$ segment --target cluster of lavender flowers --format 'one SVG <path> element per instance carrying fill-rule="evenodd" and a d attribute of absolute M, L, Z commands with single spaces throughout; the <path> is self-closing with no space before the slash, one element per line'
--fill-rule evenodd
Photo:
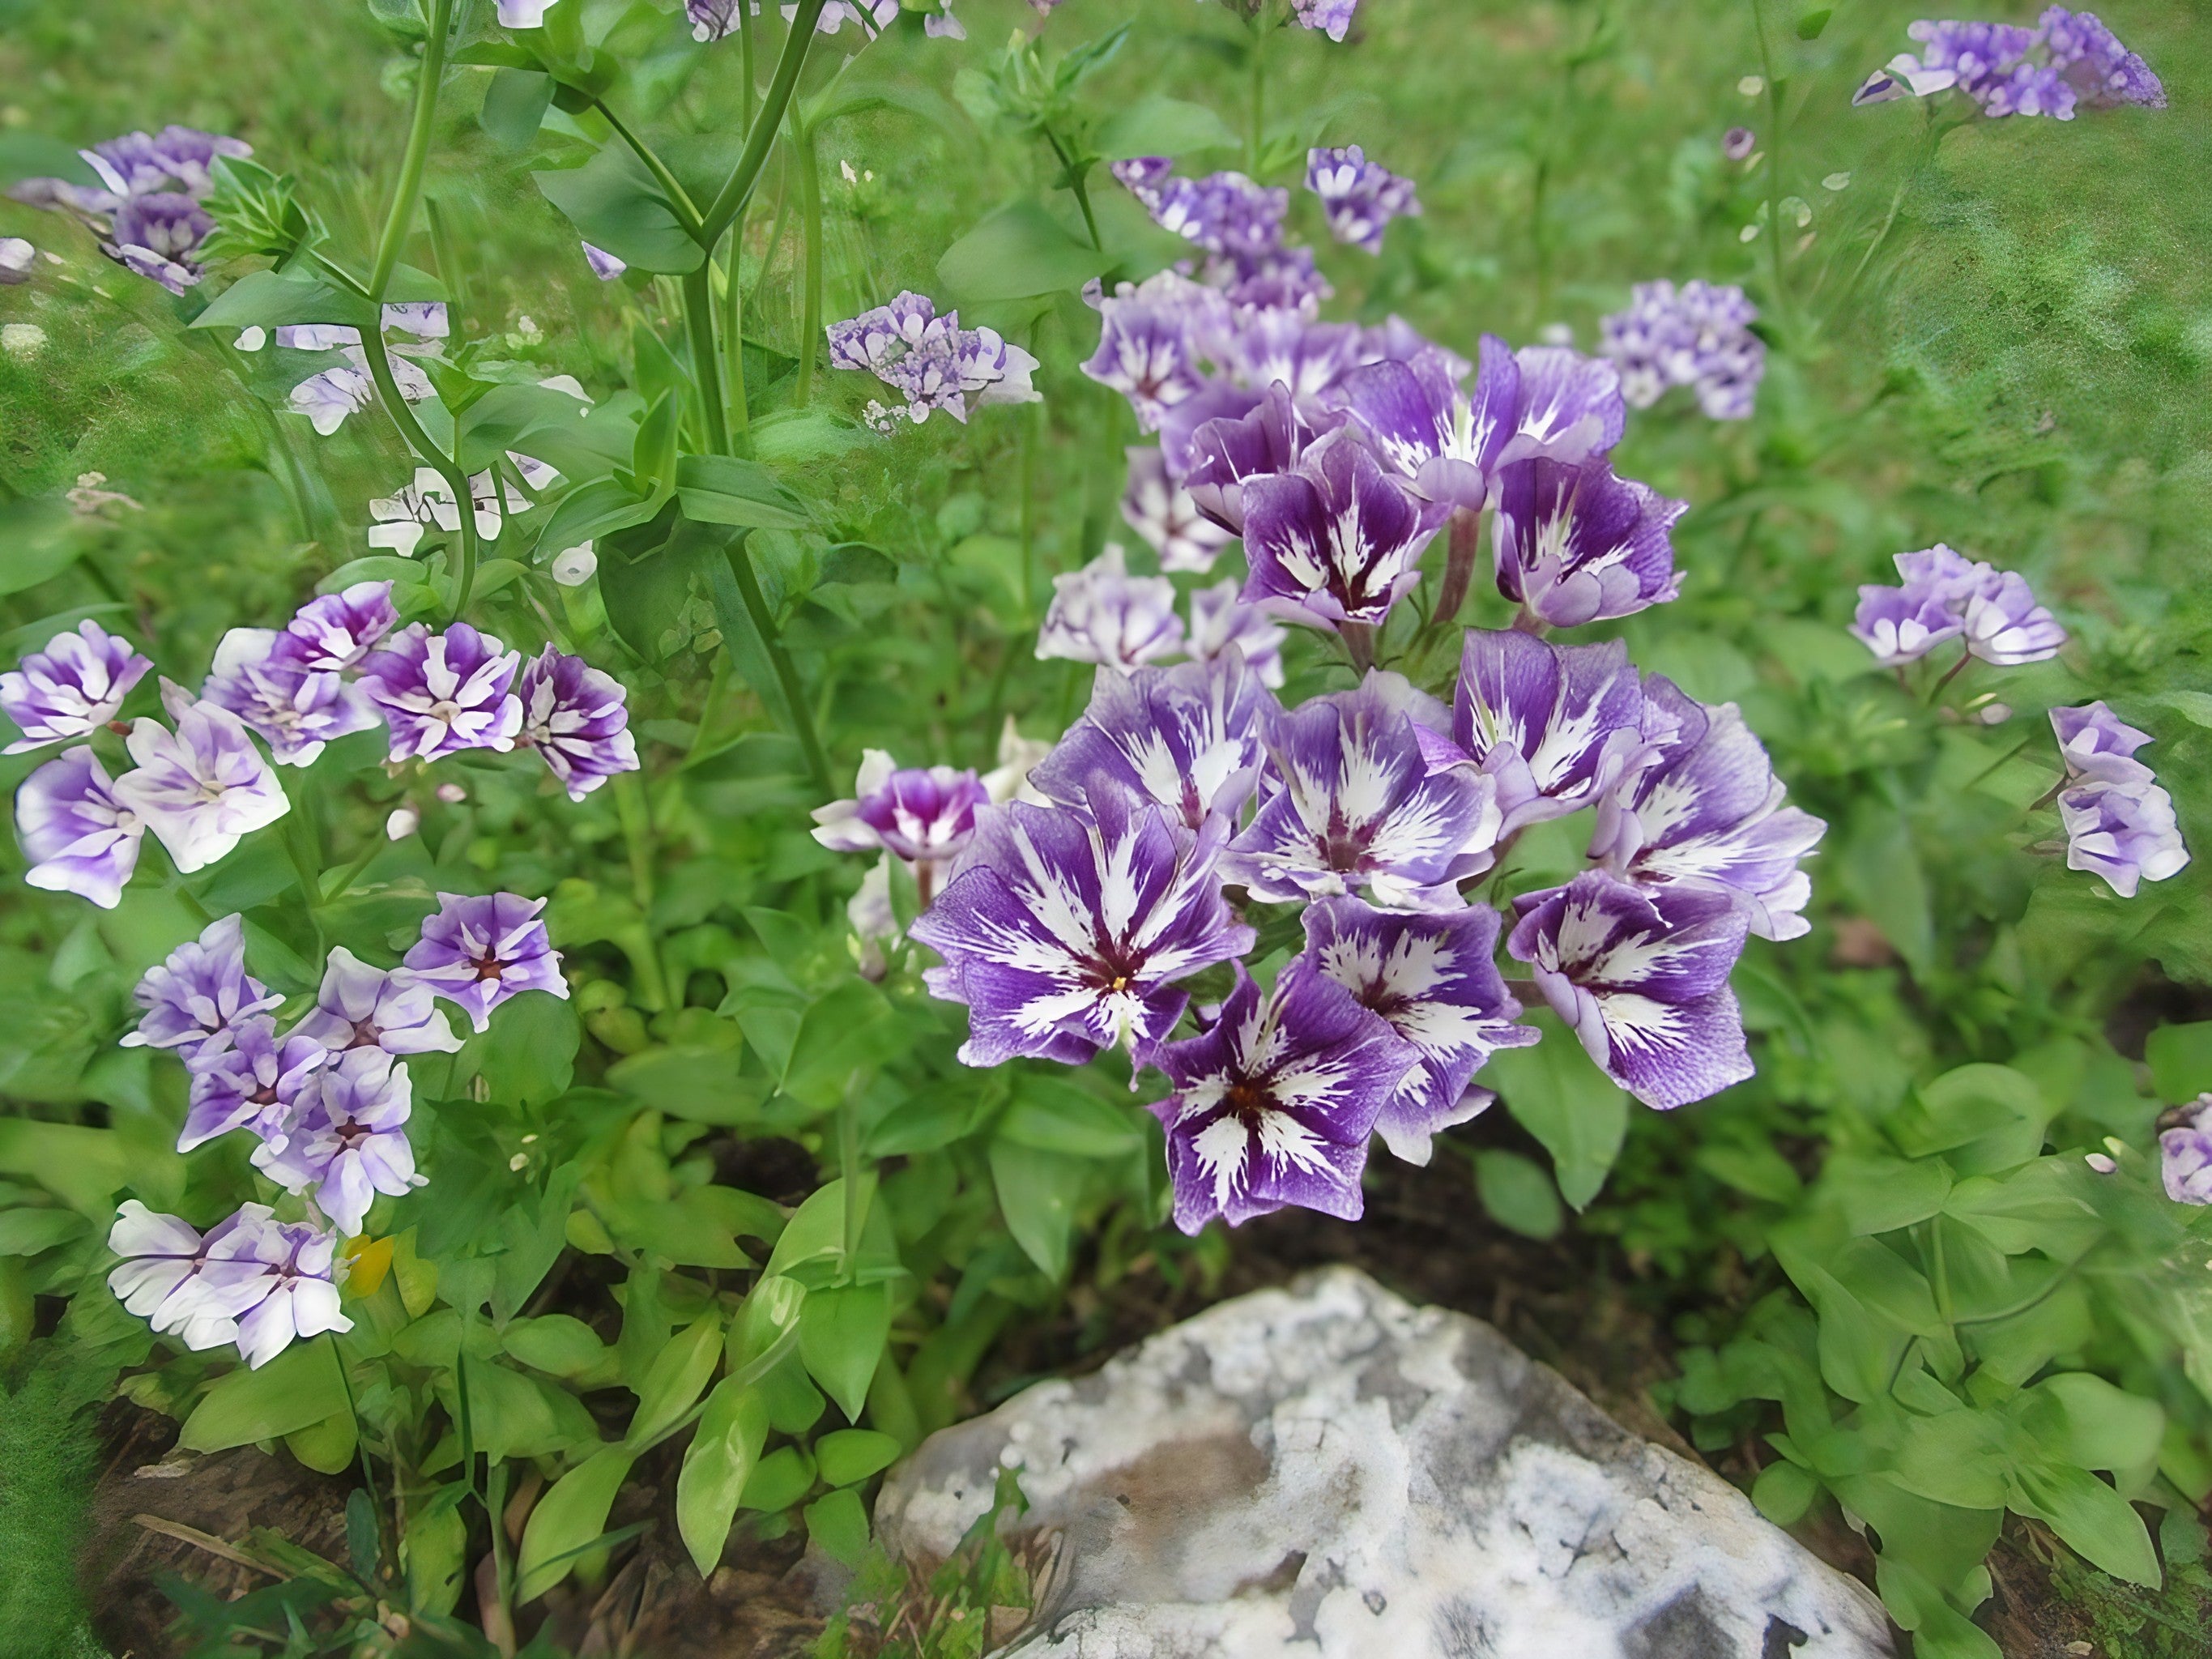
<path fill-rule="evenodd" d="M 277 1187 L 301 1200 L 304 1219 L 279 1222 L 269 1205 L 248 1203 L 204 1236 L 181 1219 L 126 1200 L 108 1239 L 123 1262 L 110 1273 L 110 1287 L 129 1310 L 196 1351 L 230 1343 L 257 1369 L 299 1338 L 350 1329 L 337 1291 L 342 1243 L 360 1232 L 377 1195 L 403 1196 L 423 1184 L 406 1131 L 414 1097 L 406 1058 L 461 1048 L 436 998 L 461 1006 L 481 1033 L 495 1007 L 527 990 L 568 995 L 537 902 L 503 893 L 478 898 L 444 893 L 398 968 L 378 969 L 341 948 L 331 951 L 314 1006 L 282 1033 L 272 1013 L 283 1001 L 246 971 L 241 918 L 224 916 L 145 975 L 134 994 L 144 1013 L 124 1044 L 168 1049 L 185 1063 L 191 1081 L 179 1152 L 242 1128 L 258 1140 L 250 1162 Z"/>
<path fill-rule="evenodd" d="M 1864 585 L 1851 630 L 1883 665 L 1899 670 L 1954 638 L 1962 645 L 1947 680 L 1976 660 L 2008 668 L 2055 657 L 2069 638 L 2065 629 L 2037 599 L 2024 577 L 1964 556 L 1940 543 L 1931 549 L 1895 556 L 1901 586 Z M 2134 755 L 2151 737 L 2120 721 L 2103 702 L 2049 711 L 2065 772 L 2053 793 L 2068 838 L 2067 866 L 2099 875 L 2122 897 L 2133 897 L 2142 880 L 2166 880 L 2189 861 L 2169 794 Z"/>
<path fill-rule="evenodd" d="M 961 329 L 957 311 L 939 315 L 930 297 L 904 290 L 889 303 L 827 328 L 831 365 L 837 369 L 865 371 L 899 395 L 898 405 L 871 401 L 863 416 L 878 431 L 891 431 L 902 419 L 919 425 L 940 409 L 963 424 L 975 407 L 1040 400 L 1030 380 L 1038 360 L 989 328 Z"/>
<path fill-rule="evenodd" d="M 398 618 L 389 582 L 363 582 L 310 601 L 282 629 L 232 629 L 222 637 L 199 696 L 163 679 L 161 699 L 174 729 L 150 718 L 116 721 L 125 698 L 152 665 L 127 642 L 87 620 L 0 677 L 0 708 L 22 732 L 9 751 L 27 751 L 112 730 L 120 734 L 133 769 L 112 778 L 91 744 L 78 744 L 32 773 L 16 794 L 16 826 L 33 886 L 76 893 L 106 908 L 118 903 L 150 829 L 183 873 L 226 857 L 244 836 L 283 817 L 289 800 L 270 765 L 309 766 L 333 739 L 385 724 L 392 762 L 433 761 L 468 748 L 534 748 L 574 799 L 638 763 L 620 683 L 549 646 L 532 662 L 463 623 L 437 635 L 418 623 L 392 636 Z"/>
<path fill-rule="evenodd" d="M 2212 1093 L 2200 1094 L 2193 1102 L 2163 1114 L 2158 1121 L 2162 1181 L 2168 1196 L 2176 1202 L 2198 1206 L 2212 1206 Z"/>
<path fill-rule="evenodd" d="M 195 254 L 216 226 L 202 204 L 214 186 L 214 167 L 221 158 L 249 156 L 252 148 L 239 139 L 173 125 L 155 134 L 135 131 L 79 152 L 100 182 L 91 188 L 51 177 L 21 179 L 9 193 L 30 205 L 69 213 L 93 231 L 105 256 L 180 295 L 201 280 L 202 271 Z"/>
<path fill-rule="evenodd" d="M 2021 115 L 2072 119 L 2078 107 L 2103 108 L 2130 104 L 2163 109 L 2167 100 L 2160 82 L 2141 57 L 2127 50 L 2095 14 L 2051 6 L 2034 27 L 1990 22 L 1920 21 L 1911 25 L 1907 33 L 1922 46 L 1919 54 L 1900 54 L 1863 83 L 1852 100 L 1860 105 L 1957 90 L 1991 118 Z"/>
<path fill-rule="evenodd" d="M 1422 211 L 1413 182 L 1370 160 L 1359 145 L 1340 149 L 1310 149 L 1306 187 L 1320 198 L 1330 231 L 1336 240 L 1380 254 L 1389 224 L 1400 216 L 1418 216 Z"/>
<path fill-rule="evenodd" d="M 1055 592 L 1040 631 L 1036 653 L 1040 659 L 1064 659 L 1127 672 L 1185 656 L 1201 663 L 1221 658 L 1232 645 L 1239 649 L 1249 669 L 1270 688 L 1280 688 L 1285 678 L 1280 654 L 1286 635 L 1264 611 L 1241 600 L 1234 579 L 1190 592 L 1188 626 L 1175 609 L 1178 599 L 1173 583 L 1164 576 L 1133 576 L 1127 571 L 1125 550 L 1109 542 L 1097 559 L 1079 571 L 1054 578 Z M 1163 568 L 1204 568 L 1171 563 L 1164 552 Z"/>
<path fill-rule="evenodd" d="M 902 0 L 828 0 L 816 23 L 817 33 L 839 33 L 849 21 L 858 29 L 865 43 L 872 41 L 898 20 Z M 750 18 L 762 16 L 762 0 L 686 0 L 686 12 L 696 40 L 707 44 L 726 39 L 738 29 L 740 4 L 749 4 Z M 923 13 L 924 33 L 932 38 L 966 39 L 965 28 L 954 15 L 952 0 L 937 0 L 936 8 Z M 794 20 L 798 8 L 793 0 L 788 0 L 780 9 L 787 24 Z M 501 21 L 507 23 L 506 9 L 517 0 L 502 0 Z M 1049 10 L 1049 4 L 1040 4 L 1039 10 Z"/>
<path fill-rule="evenodd" d="M 1765 366 L 1765 344 L 1749 328 L 1759 314 L 1740 287 L 1694 281 L 1680 285 L 1662 280 L 1635 285 L 1628 309 L 1606 317 L 1601 323 L 1602 353 L 1620 371 L 1622 392 L 1631 407 L 1649 408 L 1672 386 L 1692 387 L 1705 416 L 1717 420 L 1749 419 Z"/>

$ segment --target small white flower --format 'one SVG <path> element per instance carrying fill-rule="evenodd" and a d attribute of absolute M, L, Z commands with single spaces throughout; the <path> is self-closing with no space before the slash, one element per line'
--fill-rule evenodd
<path fill-rule="evenodd" d="M 259 325 L 253 325 L 242 330 L 234 342 L 234 348 L 241 352 L 256 353 L 264 349 L 268 338 L 266 330 Z"/>
<path fill-rule="evenodd" d="M 410 804 L 394 809 L 387 817 L 385 828 L 388 841 L 396 842 L 414 835 L 419 829 L 421 821 L 420 811 Z"/>

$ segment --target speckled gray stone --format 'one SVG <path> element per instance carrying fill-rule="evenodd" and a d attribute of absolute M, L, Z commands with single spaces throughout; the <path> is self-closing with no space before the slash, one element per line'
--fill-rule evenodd
<path fill-rule="evenodd" d="M 1881 1607 L 1863 1587 L 1820 1563 L 1711 1472 L 1626 1432 L 1560 1378 L 1474 1318 L 1405 1303 L 1356 1271 L 1338 1267 L 1219 1305 L 1117 1358 L 1094 1376 L 1036 1385 L 989 1414 L 934 1435 L 888 1480 L 876 1511 L 885 1544 L 918 1562 L 943 1559 L 989 1506 L 997 1468 L 1018 1465 L 1030 1509 L 1018 1527 L 1058 1535 L 1059 1552 L 1042 1583 L 1038 1616 L 1006 1651 L 1036 1659 L 1236 1659 L 1278 1654 L 1352 1659 L 1887 1659 L 1893 1652 Z"/>

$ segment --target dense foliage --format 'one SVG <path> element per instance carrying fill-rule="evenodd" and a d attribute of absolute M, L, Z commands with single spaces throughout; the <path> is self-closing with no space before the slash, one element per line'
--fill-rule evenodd
<path fill-rule="evenodd" d="M 61 1570 L 21 1494 L 82 1480 L 82 1443 L 48 1431 L 112 1393 L 174 1420 L 188 1452 L 258 1444 L 354 1484 L 343 1565 L 266 1534 L 240 1542 L 277 1583 L 228 1607 L 178 1591 L 189 1628 L 291 1650 L 512 1651 L 652 1524 L 611 1522 L 641 1468 L 675 1467 L 673 1525 L 702 1577 L 742 1528 L 852 1564 L 891 1650 L 965 1653 L 1026 1591 L 993 1540 L 922 1584 L 870 1554 L 872 1483 L 924 1434 L 971 1410 L 994 1348 L 1097 1285 L 1209 1282 L 1255 1217 L 1360 1216 L 1370 1158 L 1463 1165 L 1488 1228 L 1585 1234 L 1673 1320 L 1665 1403 L 1701 1448 L 1747 1448 L 1756 1503 L 1784 1525 L 1838 1514 L 1870 1539 L 1879 1591 L 1924 1659 L 1984 1659 L 1989 1553 L 2010 1513 L 2128 1585 L 2199 1571 L 2212 1476 L 2212 963 L 2199 832 L 2212 808 L 2206 513 L 2204 204 L 2168 181 L 2202 161 L 2201 25 L 2086 14 L 1913 27 L 1895 6 L 1432 7 L 1357 2 L 374 0 L 364 13 L 270 14 L 265 46 L 332 89 L 183 87 L 202 61 L 128 54 L 77 90 L 86 19 L 26 11 L 49 88 L 0 127 L 0 552 L 21 887 L 1 912 L 0 1342 L 9 1365 L 0 1541 Z M 50 1573 L 5 1614 L 25 1631 L 80 1616 Z"/>

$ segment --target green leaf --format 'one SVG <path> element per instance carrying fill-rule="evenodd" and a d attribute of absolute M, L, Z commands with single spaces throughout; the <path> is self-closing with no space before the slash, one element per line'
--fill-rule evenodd
<path fill-rule="evenodd" d="M 858 1494 L 847 1489 L 829 1493 L 806 1506 L 805 1516 L 810 1538 L 827 1553 L 849 1567 L 857 1567 L 866 1551 L 869 1539 L 868 1516 Z"/>
<path fill-rule="evenodd" d="M 485 93 L 478 119 L 486 132 L 504 149 L 522 149 L 534 142 L 550 105 L 555 85 L 548 75 L 533 70 L 503 66 L 494 74 Z"/>
<path fill-rule="evenodd" d="M 379 313 L 370 301 L 322 279 L 301 273 L 261 270 L 245 275 L 219 295 L 192 320 L 192 328 L 242 329 L 250 326 L 273 327 L 301 324 L 346 325 L 362 330 L 378 325 Z"/>
<path fill-rule="evenodd" d="M 705 255 L 663 196 L 658 183 L 623 143 L 611 143 L 580 168 L 537 172 L 532 176 L 547 198 L 568 218 L 582 238 L 641 271 L 681 276 L 698 269 Z"/>
<path fill-rule="evenodd" d="M 1765 1517 L 1778 1526 L 1790 1527 L 1804 1516 L 1820 1491 L 1819 1482 L 1808 1472 L 1787 1461 L 1778 1461 L 1764 1468 L 1754 1481 L 1751 1494 L 1753 1504 Z"/>
<path fill-rule="evenodd" d="M 2081 1468 L 2050 1462 L 2027 1462 L 2015 1468 L 2010 1507 L 2046 1522 L 2069 1547 L 2094 1565 L 2124 1581 L 2156 1589 L 2162 1577 L 2148 1530 L 2137 1511 L 2116 1491 Z"/>
<path fill-rule="evenodd" d="M 813 1445 L 821 1480 L 833 1487 L 853 1485 L 890 1467 L 901 1454 L 902 1445 L 893 1436 L 872 1431 L 849 1429 L 832 1431 L 821 1437 Z"/>
<path fill-rule="evenodd" d="M 102 181 L 76 149 L 61 141 L 40 134 L 24 131 L 0 132 L 0 190 L 28 178 L 56 178 L 85 188 L 104 188 Z"/>
<path fill-rule="evenodd" d="M 2054 1157 L 2039 1159 L 2002 1177 L 1977 1176 L 1959 1182 L 1946 1201 L 1945 1213 L 1971 1228 L 2002 1252 L 2016 1255 L 2039 1249 L 2061 1261 L 2075 1260 L 2103 1237 L 2106 1224 L 2084 1190 L 2094 1177 L 2075 1160 Z"/>
<path fill-rule="evenodd" d="M 1908 1419 L 1895 1454 L 1894 1478 L 1905 1490 L 1935 1502 L 1971 1510 L 2000 1509 L 2007 1501 L 2008 1473 L 2012 1466 L 2013 1427 L 2003 1413 L 1961 1408 Z"/>
<path fill-rule="evenodd" d="M 1144 1131 L 1133 1111 L 1102 1098 L 1066 1079 L 1042 1073 L 1024 1073 L 1017 1078 L 1013 1101 L 996 1127 L 998 1139 L 1020 1146 L 1082 1158 L 1111 1158 L 1125 1156 L 1144 1145 Z"/>
<path fill-rule="evenodd" d="M 1074 290 L 1105 270 L 1108 257 L 1078 240 L 1038 202 L 1020 200 L 993 214 L 945 252 L 938 263 L 938 272 L 944 287 L 957 300 L 974 302 L 1017 299 Z"/>
<path fill-rule="evenodd" d="M 910 1038 L 882 992 L 875 985 L 856 976 L 840 981 L 806 1009 L 799 1026 L 781 1083 L 783 1091 L 819 1109 L 830 1109 L 841 1101 L 853 1073 L 882 1065 L 906 1051 Z"/>
<path fill-rule="evenodd" d="M 1852 900 L 1918 977 L 1926 975 L 1935 952 L 1935 930 L 1929 884 L 1908 823 L 1897 809 L 1868 799 L 1855 811 L 1838 872 Z"/>
<path fill-rule="evenodd" d="M 38 586 L 74 562 L 83 550 L 84 542 L 75 532 L 74 516 L 59 496 L 40 496 L 0 502 L 0 597 Z"/>
<path fill-rule="evenodd" d="M 574 1569 L 592 1544 L 605 1534 L 607 1516 L 635 1459 L 627 1444 L 606 1445 L 557 1480 L 538 1501 L 526 1524 L 516 1565 L 518 1603 L 532 1601 L 556 1586 Z"/>
<path fill-rule="evenodd" d="M 1796 1169 L 1777 1151 L 1768 1145 L 1744 1146 L 1714 1144 L 1700 1148 L 1694 1159 L 1699 1168 L 1727 1185 L 1749 1195 L 1778 1204 L 1794 1203 L 1803 1186 Z"/>
<path fill-rule="evenodd" d="M 563 1453 L 599 1442 L 599 1430 L 590 1413 L 574 1395 L 545 1379 L 526 1375 L 494 1362 L 470 1359 L 457 1370 L 465 1373 L 468 1389 L 471 1430 L 476 1449 L 495 1458 L 541 1456 Z M 453 1373 L 447 1373 L 436 1384 L 437 1395 L 454 1424 L 461 1421 Z"/>
<path fill-rule="evenodd" d="M 670 1338 L 654 1358 L 638 1389 L 639 1401 L 624 1443 L 640 1451 L 682 1418 L 700 1396 L 721 1356 L 723 1333 L 719 1314 L 709 1312 Z"/>
<path fill-rule="evenodd" d="M 1800 19 L 1796 27 L 1796 33 L 1800 40 L 1808 41 L 1817 40 L 1824 31 L 1833 14 L 1833 6 L 1822 6 L 1808 12 Z"/>
<path fill-rule="evenodd" d="M 1564 1224 L 1564 1212 L 1551 1176 L 1533 1160 L 1509 1152 L 1487 1148 L 1477 1156 L 1474 1172 L 1477 1191 L 1489 1216 L 1508 1229 L 1532 1238 L 1547 1239 L 1557 1236 Z"/>
<path fill-rule="evenodd" d="M 1092 145 L 1103 158 L 1114 161 L 1151 155 L 1176 156 L 1202 149 L 1233 148 L 1240 142 L 1217 114 L 1206 106 L 1156 94 L 1124 106 L 1108 117 L 1093 136 Z"/>
<path fill-rule="evenodd" d="M 1954 1175 L 1987 1174 L 2023 1164 L 2041 1152 L 2043 1127 L 2051 1114 L 2051 1105 L 2033 1079 L 2008 1066 L 1978 1062 L 1958 1067 L 1918 1087 L 1914 1098 L 1885 1121 L 1893 1139 L 1909 1157 L 1922 1158 L 1943 1151 Z"/>
<path fill-rule="evenodd" d="M 1626 1135 L 1629 1097 L 1595 1066 L 1578 1042 L 1549 1012 L 1539 1012 L 1528 1021 L 1544 1031 L 1544 1040 L 1531 1047 L 1500 1050 L 1492 1055 L 1485 1070 L 1485 1084 L 1496 1088 L 1510 1115 L 1552 1153 L 1560 1195 L 1577 1211 L 1586 1207 L 1601 1188 Z"/>
<path fill-rule="evenodd" d="M 647 1048 L 609 1067 L 607 1080 L 614 1087 L 670 1115 L 710 1125 L 734 1126 L 758 1121 L 764 1088 L 757 1080 L 740 1076 L 737 1048 L 693 1044 Z"/>
<path fill-rule="evenodd" d="M 613 478 L 599 478 L 574 489 L 556 505 L 538 533 L 537 549 L 555 554 L 645 521 L 659 510 L 651 497 L 641 497 Z"/>
<path fill-rule="evenodd" d="M 585 407 L 565 392 L 533 383 L 496 383 L 470 404 L 459 420 L 459 463 L 465 471 L 476 471 L 491 465 L 510 450 L 536 455 L 540 447 L 534 441 L 540 433 L 566 434 L 585 424 Z"/>
<path fill-rule="evenodd" d="M 732 1323 L 726 1346 L 726 1360 L 730 1375 L 743 1382 L 767 1375 L 795 1346 L 800 1311 L 808 1291 L 795 1279 L 771 1273 L 759 1278 Z"/>
<path fill-rule="evenodd" d="M 549 994 L 518 995 L 493 1013 L 484 1040 L 479 1073 L 491 1101 L 503 1104 L 545 1106 L 568 1089 L 581 1036 L 580 1022 L 568 1000 Z"/>
<path fill-rule="evenodd" d="M 1066 1153 L 1044 1151 L 1000 1136 L 993 1139 L 988 1156 L 1000 1207 L 1018 1244 L 1039 1269 L 1056 1283 L 1066 1275 L 1077 1205 L 1093 1167 L 1087 1159 Z"/>
<path fill-rule="evenodd" d="M 2145 1057 L 2150 1067 L 2154 1091 L 2161 1100 L 2174 1103 L 2186 1103 L 2212 1088 L 2212 1021 L 2160 1027 L 2153 1031 L 2145 1042 Z"/>
<path fill-rule="evenodd" d="M 2199 726 L 2212 727 L 2212 694 L 2198 690 L 2178 690 L 2158 694 L 2152 701 L 2172 708 Z"/>
<path fill-rule="evenodd" d="M 678 462 L 677 489 L 684 516 L 696 521 L 749 528 L 805 529 L 813 522 L 805 501 L 763 466 L 736 457 L 687 454 Z"/>
<path fill-rule="evenodd" d="M 1908 1226 L 1941 1212 L 1952 1188 L 1950 1173 L 1939 1158 L 1917 1162 L 1876 1155 L 1840 1154 L 1832 1157 L 1821 1172 L 1820 1195 L 1836 1205 L 1854 1235 L 1877 1235 Z"/>
<path fill-rule="evenodd" d="M 2166 1413 L 2157 1401 L 2132 1395 L 2099 1376 L 2084 1371 L 2053 1375 L 2021 1395 L 2014 1405 L 2021 1425 L 2055 1457 L 2085 1468 L 2124 1471 L 2148 1466 L 2156 1459 L 2166 1431 Z"/>
<path fill-rule="evenodd" d="M 50 1207 L 20 1206 L 0 1211 L 0 1256 L 32 1256 L 85 1234 L 89 1227 L 86 1218 L 71 1210 Z"/>
<path fill-rule="evenodd" d="M 348 1397 L 333 1346 L 328 1340 L 298 1342 L 255 1370 L 241 1367 L 216 1382 L 198 1403 L 179 1432 L 178 1443 L 187 1451 L 211 1452 L 278 1437 L 313 1425 L 348 1409 Z"/>
<path fill-rule="evenodd" d="M 818 1289 L 810 1291 L 799 1311 L 799 1352 L 807 1371 L 838 1406 L 849 1422 L 857 1423 L 889 1336 L 890 1312 L 888 1286 L 875 1283 Z"/>
<path fill-rule="evenodd" d="M 782 1510 L 799 1500 L 814 1484 L 814 1470 L 804 1453 L 795 1447 L 786 1446 L 760 1460 L 744 1483 L 740 1499 L 743 1507 L 769 1511 Z"/>
<path fill-rule="evenodd" d="M 512 1322 L 501 1334 L 505 1352 L 526 1365 L 553 1376 L 572 1380 L 602 1370 L 611 1363 L 612 1352 L 589 1326 L 571 1316 L 556 1314 Z"/>
<path fill-rule="evenodd" d="M 133 1179 L 133 1154 L 116 1131 L 18 1118 L 0 1118 L 0 1173 L 30 1177 L 103 1228 L 112 1222 L 115 1210 L 112 1195 Z"/>
<path fill-rule="evenodd" d="M 459 1506 L 463 1487 L 453 1485 L 442 1489 L 424 1505 L 410 1504 L 399 1553 L 406 1571 L 410 1608 L 414 1613 L 449 1613 L 458 1603 L 465 1563 L 466 1525 Z"/>
<path fill-rule="evenodd" d="M 715 1384 L 684 1460 L 678 1483 L 676 1509 L 679 1533 L 702 1577 L 709 1577 L 720 1559 L 735 1513 L 747 1484 L 757 1466 L 769 1427 L 768 1407 L 759 1389 L 731 1376 Z"/>

